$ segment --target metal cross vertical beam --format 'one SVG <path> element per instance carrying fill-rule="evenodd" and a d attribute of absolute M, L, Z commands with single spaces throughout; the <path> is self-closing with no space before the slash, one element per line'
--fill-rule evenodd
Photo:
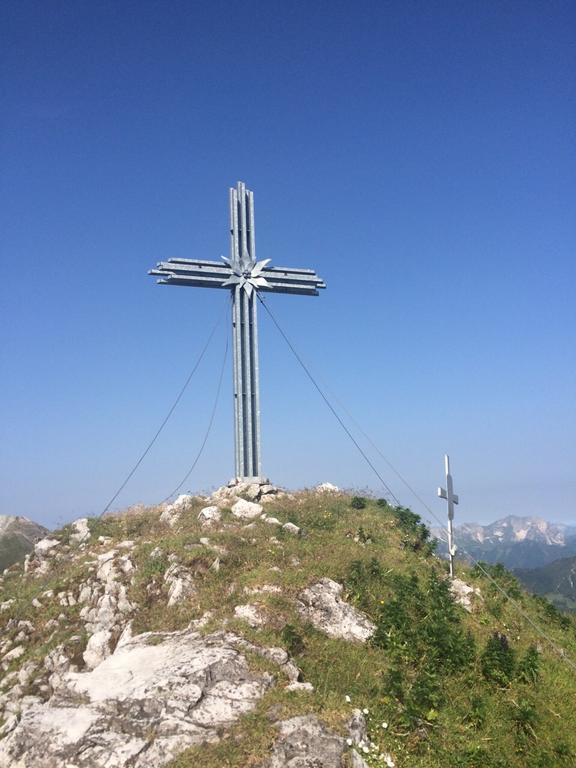
<path fill-rule="evenodd" d="M 257 291 L 317 296 L 318 290 L 327 287 L 320 277 L 311 269 L 268 266 L 271 259 L 256 261 L 253 193 L 240 181 L 235 188 L 230 189 L 229 199 L 230 215 L 230 256 L 219 262 L 197 259 L 173 258 L 159 263 L 149 274 L 160 276 L 159 284 L 195 287 L 226 288 L 231 292 L 232 300 L 235 437 L 235 473 L 238 480 L 261 480 L 260 415 L 257 311 Z"/>
<path fill-rule="evenodd" d="M 261 475 L 259 383 L 258 368 L 257 303 L 257 290 L 246 290 L 241 283 L 235 283 L 233 291 L 234 403 L 235 413 L 236 477 L 257 480 Z M 230 224 L 231 240 L 230 263 L 238 266 L 242 275 L 256 265 L 253 193 L 240 181 L 236 189 L 230 189 Z"/>
<path fill-rule="evenodd" d="M 450 573 L 450 577 L 454 579 L 454 561 L 456 550 L 454 543 L 453 523 L 454 515 L 454 506 L 459 503 L 458 495 L 454 494 L 453 489 L 453 482 L 450 470 L 450 460 L 448 455 L 445 455 L 445 463 L 446 489 L 439 487 L 437 492 L 439 497 L 447 500 L 448 508 L 448 542 Z"/>

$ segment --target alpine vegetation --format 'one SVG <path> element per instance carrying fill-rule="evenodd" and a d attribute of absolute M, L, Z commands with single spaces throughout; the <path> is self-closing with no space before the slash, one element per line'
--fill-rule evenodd
<path fill-rule="evenodd" d="M 542 598 L 529 596 L 503 566 L 458 567 L 458 579 L 448 579 L 448 563 L 438 555 L 429 530 L 412 510 L 379 500 L 342 493 L 334 485 L 292 494 L 261 482 L 231 484 L 206 497 L 183 495 L 170 504 L 77 521 L 37 542 L 32 555 L 8 568 L 0 580 L 0 768 L 368 768 L 541 768 L 576 764 L 573 706 L 576 699 L 576 622 Z"/>

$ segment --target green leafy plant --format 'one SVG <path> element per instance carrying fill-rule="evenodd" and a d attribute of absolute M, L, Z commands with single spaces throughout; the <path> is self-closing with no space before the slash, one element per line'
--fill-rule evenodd
<path fill-rule="evenodd" d="M 481 669 L 484 676 L 487 680 L 502 686 L 509 685 L 514 675 L 515 665 L 515 655 L 509 644 L 508 640 L 505 634 L 494 632 L 488 640 L 484 651 L 481 657 Z"/>
<path fill-rule="evenodd" d="M 513 701 L 514 707 L 512 717 L 516 730 L 518 736 L 523 737 L 536 738 L 535 727 L 538 721 L 538 716 L 536 708 L 531 701 L 524 699 L 517 703 Z"/>
<path fill-rule="evenodd" d="M 297 656 L 303 653 L 305 649 L 305 646 L 303 638 L 299 631 L 291 624 L 286 624 L 281 632 L 281 636 L 287 650 L 291 656 Z"/>
<path fill-rule="evenodd" d="M 366 498 L 359 496 L 353 496 L 351 500 L 350 505 L 353 509 L 361 510 L 366 508 L 367 502 Z"/>
<path fill-rule="evenodd" d="M 420 516 L 412 511 L 408 508 L 399 506 L 393 509 L 393 513 L 397 524 L 403 533 L 402 545 L 414 551 L 418 551 L 423 550 L 425 554 L 431 554 L 435 549 L 437 544 L 436 540 L 430 538 L 430 532 L 426 525 L 422 522 Z"/>
<path fill-rule="evenodd" d="M 536 683 L 540 675 L 539 667 L 540 655 L 534 645 L 531 645 L 528 649 L 526 653 L 520 661 L 518 665 L 517 672 L 518 678 L 523 682 L 532 684 Z"/>
<path fill-rule="evenodd" d="M 480 729 L 483 727 L 486 720 L 487 712 L 487 702 L 485 697 L 481 696 L 474 696 L 470 702 L 470 709 L 465 718 L 475 729 Z"/>
<path fill-rule="evenodd" d="M 370 543 L 374 543 L 374 538 L 370 533 L 366 532 L 364 528 L 360 526 L 356 535 L 356 539 L 363 544 Z"/>

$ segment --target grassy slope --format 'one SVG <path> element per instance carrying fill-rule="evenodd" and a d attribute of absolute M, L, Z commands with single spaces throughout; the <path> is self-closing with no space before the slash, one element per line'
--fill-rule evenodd
<path fill-rule="evenodd" d="M 443 579 L 446 565 L 421 547 L 413 552 L 414 534 L 403 531 L 393 511 L 370 501 L 365 509 L 352 509 L 349 496 L 305 494 L 270 505 L 269 512 L 283 521 L 290 520 L 304 527 L 306 537 L 296 538 L 260 521 L 247 530 L 227 513 L 218 530 L 201 530 L 191 509 L 174 531 L 158 523 L 158 510 L 150 510 L 138 516 L 93 521 L 93 533 L 139 542 L 133 554 L 139 570 L 130 594 L 140 607 L 134 623 L 135 632 L 153 629 L 179 629 L 208 609 L 214 614 L 206 632 L 226 624 L 258 644 L 287 647 L 294 655 L 305 679 L 315 685 L 315 693 L 286 693 L 282 681 L 219 743 L 189 750 L 174 762 L 171 768 L 246 768 L 259 765 L 274 740 L 273 720 L 311 711 L 340 731 L 354 706 L 367 709 L 371 738 L 394 757 L 397 766 L 457 768 L 528 768 L 575 765 L 576 735 L 571 725 L 576 694 L 576 674 L 561 661 L 487 581 L 460 567 L 462 579 L 481 588 L 485 602 L 472 615 L 432 598 L 435 573 Z M 382 633 L 384 647 L 357 645 L 330 639 L 300 621 L 293 602 L 301 589 L 324 575 L 347 585 L 348 597 L 381 622 L 403 583 L 409 612 L 394 630 Z M 54 575 L 24 582 L 16 573 L 4 583 L 0 601 L 13 597 L 18 601 L 2 617 L 32 618 L 37 628 L 33 644 L 11 669 L 33 656 L 40 658 L 59 641 L 82 631 L 77 609 L 46 604 L 41 621 L 29 602 L 48 588 L 73 588 L 87 571 L 90 553 L 80 553 Z M 496 631 L 504 633 L 519 660 L 533 643 L 541 646 L 539 679 L 535 682 L 512 681 L 501 685 L 483 679 L 480 656 L 488 639 Z M 545 603 L 521 592 L 517 598 L 523 608 L 572 658 L 576 658 L 576 624 Z M 168 608 L 161 581 L 171 552 L 196 573 L 198 597 L 183 605 Z M 472 660 L 449 671 L 434 661 L 435 627 L 440 635 L 470 631 L 476 643 Z M 254 630 L 233 618 L 234 606 L 247 602 L 259 604 L 268 617 L 264 629 Z M 65 628 L 49 639 L 41 624 L 64 611 L 68 616 Z M 218 555 L 198 542 L 201 535 L 227 550 L 217 571 L 210 568 Z M 282 593 L 248 596 L 243 590 L 264 584 L 279 585 Z M 406 714 L 417 688 L 424 706 L 420 714 Z M 394 686 L 390 670 L 404 674 L 401 690 Z M 165 556 L 150 559 L 150 551 L 160 544 Z M 416 573 L 418 587 L 410 586 L 401 578 Z M 514 590 L 516 585 L 506 573 L 497 577 Z M 375 753 L 366 759 L 372 765 L 384 765 Z M 159 593 L 146 589 L 153 579 L 158 583 Z"/>
<path fill-rule="evenodd" d="M 17 534 L 12 534 L 8 533 L 0 538 L 0 572 L 14 563 L 24 558 L 24 557 L 34 547 L 26 538 Z"/>

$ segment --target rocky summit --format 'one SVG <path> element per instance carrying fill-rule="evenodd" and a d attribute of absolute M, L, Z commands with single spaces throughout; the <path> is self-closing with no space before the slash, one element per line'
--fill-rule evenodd
<path fill-rule="evenodd" d="M 576 657 L 576 624 L 543 599 L 528 596 L 502 567 L 484 573 L 461 566 L 453 583 L 428 531 L 415 513 L 382 500 L 353 496 L 328 483 L 308 491 L 289 493 L 266 483 L 232 483 L 205 497 L 185 495 L 158 507 L 138 507 L 99 519 L 81 518 L 35 542 L 33 551 L 5 570 L 0 582 L 0 768 L 267 768 L 470 767 L 572 766 L 576 760 L 576 738 L 570 724 L 576 692 L 576 677 L 566 661 Z M 550 645 L 533 625 L 539 625 L 556 646 Z"/>

